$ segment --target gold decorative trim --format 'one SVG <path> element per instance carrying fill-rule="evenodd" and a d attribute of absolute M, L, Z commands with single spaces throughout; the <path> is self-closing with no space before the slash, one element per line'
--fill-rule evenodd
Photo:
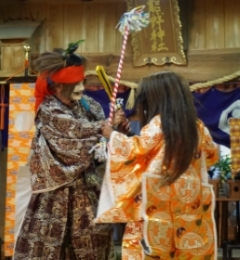
<path fill-rule="evenodd" d="M 132 44 L 134 53 L 133 60 L 134 66 L 142 66 L 147 64 L 162 65 L 169 63 L 173 63 L 177 65 L 186 65 L 187 62 L 183 47 L 183 40 L 181 30 L 182 27 L 179 15 L 179 11 L 180 11 L 177 0 L 167 0 L 163 1 L 159 0 L 147 0 L 147 4 L 145 0 L 126 0 L 128 7 L 130 10 L 137 6 L 142 5 L 146 5 L 146 12 L 149 12 L 150 16 L 150 23 L 148 27 L 143 29 L 141 32 L 133 33 L 132 36 Z"/>

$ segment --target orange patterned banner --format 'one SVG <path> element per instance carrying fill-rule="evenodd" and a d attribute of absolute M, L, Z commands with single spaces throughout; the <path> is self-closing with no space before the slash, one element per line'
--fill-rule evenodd
<path fill-rule="evenodd" d="M 4 252 L 5 256 L 12 256 L 14 246 L 14 242 L 15 212 L 16 208 L 15 204 L 16 190 L 16 186 L 17 174 L 20 166 L 26 165 L 27 159 L 29 154 L 31 141 L 35 131 L 34 122 L 34 110 L 35 100 L 33 95 L 35 83 L 15 83 L 10 85 L 9 117 L 8 149 L 7 166 L 6 202 L 5 225 Z"/>
<path fill-rule="evenodd" d="M 230 140 L 231 152 L 231 156 L 232 166 L 231 164 L 232 170 L 232 177 L 236 177 L 235 176 L 239 171 L 240 173 L 240 119 L 238 118 L 230 118 L 229 122 L 230 126 Z"/>

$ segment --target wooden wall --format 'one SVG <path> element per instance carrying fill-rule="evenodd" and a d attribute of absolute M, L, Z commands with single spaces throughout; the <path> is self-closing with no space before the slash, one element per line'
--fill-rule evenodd
<path fill-rule="evenodd" d="M 51 50 L 55 47 L 66 47 L 68 43 L 81 39 L 85 39 L 85 42 L 79 47 L 78 52 L 83 54 L 89 57 L 89 68 L 94 70 L 96 65 L 100 64 L 104 66 L 109 75 L 115 76 L 119 59 L 122 41 L 121 35 L 115 27 L 123 13 L 127 11 L 127 5 L 124 0 L 94 0 L 90 1 L 72 0 L 27 0 L 23 1 L 15 0 L 0 0 L 0 23 L 12 20 L 23 20 L 25 19 L 42 21 L 42 27 L 41 34 L 34 39 L 34 43 L 40 46 L 40 52 L 47 50 Z M 173 65 L 163 66 L 147 65 L 142 67 L 134 68 L 132 64 L 133 56 L 133 50 L 131 44 L 131 39 L 129 39 L 127 47 L 123 70 L 122 79 L 134 81 L 138 81 L 141 77 L 153 72 L 165 69 L 173 70 L 182 74 L 190 81 L 203 81 L 218 78 L 240 70 L 240 0 L 179 0 L 179 4 L 181 11 L 182 30 L 184 42 L 184 48 L 186 52 L 188 62 L 187 66 L 181 66 Z M 1 56 L 4 57 L 0 71 L 0 77 L 10 76 L 1 74 L 4 70 L 4 66 L 9 66 L 9 59 L 15 60 L 17 57 L 10 57 L 12 52 L 6 49 L 6 56 L 2 51 Z M 31 53 L 33 58 L 39 53 Z M 16 70 L 16 63 L 12 62 L 15 66 L 13 70 Z M 17 66 L 21 67 L 22 63 Z"/>
<path fill-rule="evenodd" d="M 187 28 L 188 36 L 188 50 L 201 50 L 224 49 L 229 49 L 240 48 L 240 19 L 239 14 L 240 6 L 240 2 L 236 0 L 197 0 L 193 1 L 188 1 L 188 13 L 187 18 L 188 30 Z M 187 2 L 182 0 L 181 3 Z"/>

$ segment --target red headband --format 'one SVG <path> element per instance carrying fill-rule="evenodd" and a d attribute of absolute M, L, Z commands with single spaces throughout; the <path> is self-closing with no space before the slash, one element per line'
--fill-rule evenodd
<path fill-rule="evenodd" d="M 84 73 L 83 66 L 69 66 L 58 71 L 49 77 L 53 82 L 66 84 L 77 83 L 83 81 L 84 77 Z M 35 110 L 36 112 L 39 106 L 42 102 L 45 96 L 52 95 L 52 94 L 48 89 L 47 78 L 43 75 L 41 73 L 37 79 L 35 86 L 35 91 L 34 95 L 36 100 L 35 103 Z"/>

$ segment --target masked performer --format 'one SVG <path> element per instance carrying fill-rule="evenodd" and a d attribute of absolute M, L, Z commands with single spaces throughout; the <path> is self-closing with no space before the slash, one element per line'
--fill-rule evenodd
<path fill-rule="evenodd" d="M 94 224 L 92 220 L 95 216 L 101 182 L 101 178 L 97 173 L 93 157 L 88 151 L 99 142 L 101 126 L 104 119 L 104 114 L 99 104 L 87 96 L 82 97 L 85 59 L 75 54 L 73 50 L 68 53 L 60 49 L 42 54 L 36 61 L 36 69 L 40 72 L 37 80 L 35 93 L 36 99 L 36 132 L 32 144 L 29 164 L 31 173 L 32 195 L 15 245 L 14 260 L 26 259 L 37 260 L 62 260 L 66 259 L 77 260 L 104 260 L 113 259 L 112 226 L 107 224 Z"/>
<path fill-rule="evenodd" d="M 207 167 L 214 164 L 218 159 L 218 151 L 208 131 L 197 117 L 192 96 L 187 83 L 182 77 L 172 72 L 161 72 L 144 78 L 139 86 L 136 101 L 136 109 L 142 127 L 140 136 L 129 137 L 114 131 L 106 122 L 103 128 L 103 135 L 110 139 L 109 143 L 107 168 L 104 180 L 96 222 L 127 222 L 122 245 L 123 251 L 122 259 L 126 260 L 135 259 L 158 259 L 163 260 L 180 259 L 210 260 L 217 259 L 215 223 L 214 218 L 214 199 L 212 187 L 208 183 Z"/>

